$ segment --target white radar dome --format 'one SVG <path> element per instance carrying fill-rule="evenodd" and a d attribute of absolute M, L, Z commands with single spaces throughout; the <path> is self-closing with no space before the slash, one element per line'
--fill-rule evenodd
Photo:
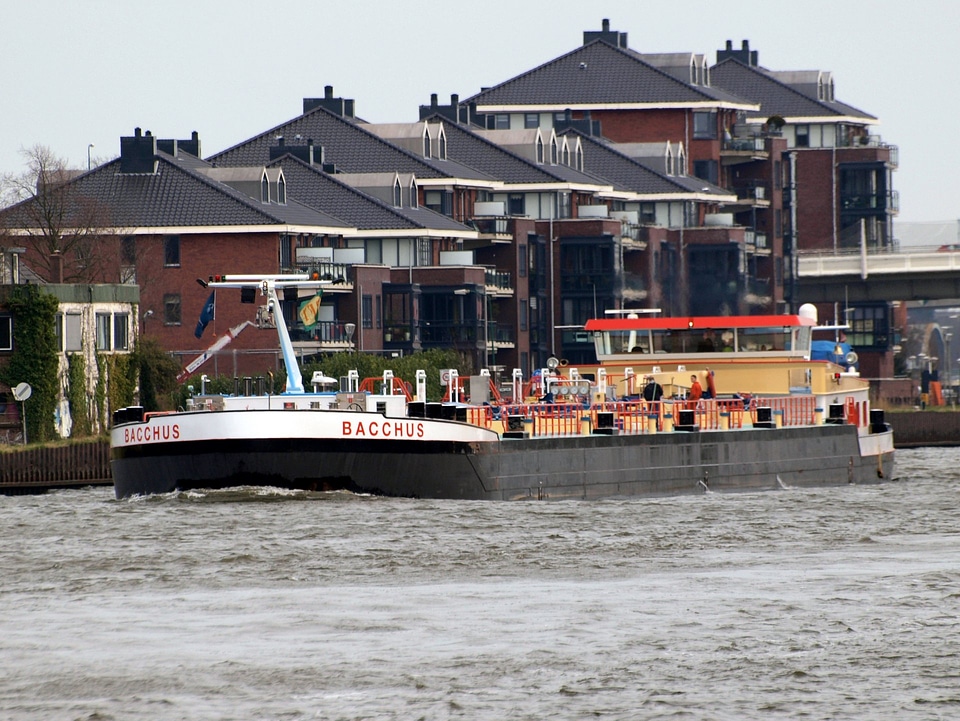
<path fill-rule="evenodd" d="M 798 313 L 800 317 L 812 320 L 816 325 L 818 321 L 818 312 L 816 306 L 810 303 L 806 303 L 800 306 Z"/>

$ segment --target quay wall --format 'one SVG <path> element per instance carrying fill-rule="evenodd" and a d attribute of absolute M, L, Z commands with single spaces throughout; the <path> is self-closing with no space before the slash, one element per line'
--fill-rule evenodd
<path fill-rule="evenodd" d="M 0 453 L 0 494 L 7 495 L 36 494 L 59 488 L 77 488 L 94 485 L 112 485 L 109 441 L 100 439 L 87 442 L 53 446 L 3 449 Z"/>
<path fill-rule="evenodd" d="M 906 448 L 926 446 L 960 446 L 960 411 L 912 411 L 894 412 L 886 411 L 885 420 L 893 428 L 895 447 Z"/>

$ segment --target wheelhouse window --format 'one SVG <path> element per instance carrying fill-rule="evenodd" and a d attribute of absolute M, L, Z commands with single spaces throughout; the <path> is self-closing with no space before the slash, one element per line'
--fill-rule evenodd
<path fill-rule="evenodd" d="M 11 316 L 0 316 L 0 351 L 10 351 L 13 347 L 13 324 Z"/>
<path fill-rule="evenodd" d="M 168 267 L 179 267 L 181 263 L 180 235 L 166 235 L 164 238 L 164 265 Z"/>
<path fill-rule="evenodd" d="M 164 307 L 164 323 L 167 325 L 181 325 L 181 296 L 178 294 L 165 294 L 163 303 Z"/>

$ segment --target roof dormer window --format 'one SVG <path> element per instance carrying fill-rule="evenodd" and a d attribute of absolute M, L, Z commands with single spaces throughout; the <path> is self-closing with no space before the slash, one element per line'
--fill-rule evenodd
<path fill-rule="evenodd" d="M 559 151 L 557 142 L 556 138 L 551 138 L 551 165 L 557 165 L 559 161 Z"/>
<path fill-rule="evenodd" d="M 569 146 L 565 144 L 563 148 L 563 165 L 570 167 L 570 155 Z"/>
<path fill-rule="evenodd" d="M 269 185 L 269 181 L 266 172 L 264 172 L 261 177 L 261 203 L 270 203 Z"/>
<path fill-rule="evenodd" d="M 447 160 L 447 147 L 445 134 L 441 128 L 438 140 L 438 158 L 441 160 Z"/>
<path fill-rule="evenodd" d="M 277 184 L 277 202 L 282 205 L 286 205 L 286 196 L 285 179 L 283 175 L 281 174 L 278 179 Z"/>
<path fill-rule="evenodd" d="M 708 87 L 711 85 L 710 78 L 710 68 L 705 57 L 702 62 L 701 73 L 701 82 L 703 86 Z"/>
<path fill-rule="evenodd" d="M 423 158 L 430 158 L 431 154 L 431 139 L 428 133 L 424 132 L 423 139 Z"/>
<path fill-rule="evenodd" d="M 410 186 L 410 191 L 409 207 L 414 209 L 419 207 L 418 198 L 418 187 L 414 178 L 413 180 L 412 178 Z"/>
<path fill-rule="evenodd" d="M 394 183 L 394 207 L 402 207 L 402 194 L 401 185 L 398 177 Z"/>
<path fill-rule="evenodd" d="M 698 85 L 699 81 L 698 74 L 699 68 L 695 58 L 692 57 L 690 65 L 690 83 L 694 85 Z"/>
<path fill-rule="evenodd" d="M 544 164 L 544 147 L 543 143 L 542 138 L 538 137 L 536 141 L 537 162 L 540 164 Z"/>
<path fill-rule="evenodd" d="M 584 160 L 582 147 L 578 147 L 576 153 L 576 164 L 577 170 L 583 172 L 584 168 Z"/>

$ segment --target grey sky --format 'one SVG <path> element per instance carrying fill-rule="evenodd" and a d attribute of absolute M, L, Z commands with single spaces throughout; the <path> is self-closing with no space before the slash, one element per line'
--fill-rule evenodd
<path fill-rule="evenodd" d="M 13 0 L 2 12 L 4 72 L 0 76 L 0 172 L 19 171 L 25 165 L 20 150 L 41 143 L 79 167 L 85 167 L 90 142 L 94 159 L 109 159 L 119 154 L 119 138 L 140 127 L 162 137 L 185 137 L 197 130 L 206 156 L 300 114 L 303 97 L 321 96 L 325 85 L 333 85 L 335 95 L 355 99 L 357 115 L 373 122 L 413 121 L 433 91 L 444 104 L 454 92 L 465 98 L 578 47 L 584 30 L 600 30 L 602 18 L 610 18 L 612 29 L 628 33 L 630 47 L 641 52 L 701 52 L 714 62 L 716 52 L 729 38 L 737 48 L 747 38 L 763 66 L 779 70 L 819 69 L 833 71 L 837 98 L 881 119 L 874 131 L 900 150 L 900 168 L 894 176 L 904 222 L 960 219 L 960 193 L 953 175 L 960 164 L 960 145 L 949 130 L 960 115 L 960 95 L 953 77 L 960 65 L 960 4 L 952 0 L 876 0 L 869 2 L 742 0 L 721 3 L 668 0 L 554 1 L 550 3 L 488 0 L 478 3 L 368 0 L 259 2 L 247 0 L 164 0 L 154 3 L 132 3 L 125 0 Z"/>

